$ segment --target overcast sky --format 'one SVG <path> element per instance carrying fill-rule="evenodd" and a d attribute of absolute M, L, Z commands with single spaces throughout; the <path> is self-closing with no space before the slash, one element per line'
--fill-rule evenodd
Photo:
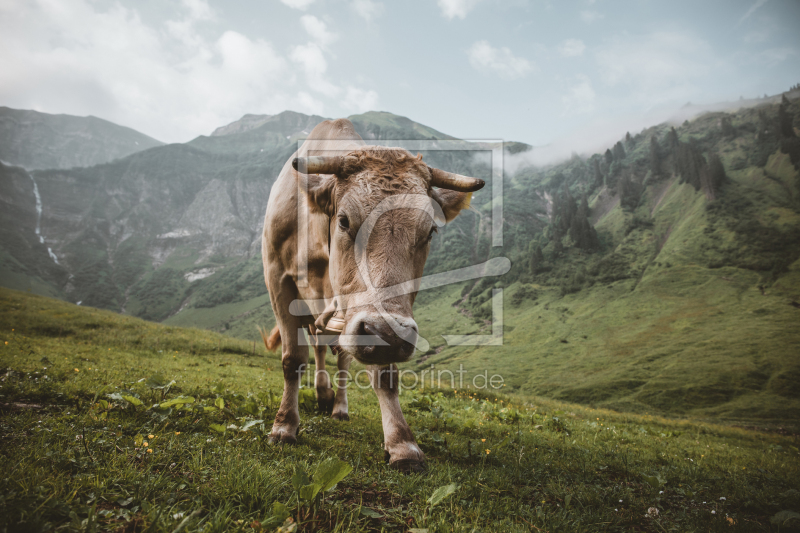
<path fill-rule="evenodd" d="M 689 101 L 698 104 L 780 93 L 800 81 L 800 2 L 796 0 L 587 0 L 566 1 L 526 0 L 259 0 L 215 1 L 0 0 L 0 105 L 53 113 L 93 115 L 133 128 L 165 142 L 184 142 L 249 113 L 274 114 L 287 109 L 336 118 L 375 109 L 394 112 L 461 138 L 517 140 L 540 146 L 559 139 L 649 125 Z"/>

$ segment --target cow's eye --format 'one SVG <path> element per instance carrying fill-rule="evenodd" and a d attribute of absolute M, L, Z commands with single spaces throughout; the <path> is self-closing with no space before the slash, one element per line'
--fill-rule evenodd
<path fill-rule="evenodd" d="M 431 229 L 428 236 L 428 240 L 430 240 L 432 239 L 434 234 L 439 232 L 437 226 L 434 225 Z"/>
<path fill-rule="evenodd" d="M 341 229 L 346 232 L 349 231 L 350 227 L 350 223 L 348 218 L 344 215 L 340 215 L 338 218 L 338 224 L 340 228 Z"/>

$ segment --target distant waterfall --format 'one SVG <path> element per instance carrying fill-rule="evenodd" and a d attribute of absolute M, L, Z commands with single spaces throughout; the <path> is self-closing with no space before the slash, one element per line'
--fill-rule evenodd
<path fill-rule="evenodd" d="M 29 174 L 33 182 L 33 188 L 35 197 L 37 217 L 35 230 L 35 234 L 38 236 L 40 243 L 44 244 L 45 240 L 41 234 L 41 221 L 43 208 L 42 206 L 42 202 L 37 183 L 31 174 Z M 59 264 L 58 258 L 48 245 L 47 250 L 49 255 L 56 264 Z"/>

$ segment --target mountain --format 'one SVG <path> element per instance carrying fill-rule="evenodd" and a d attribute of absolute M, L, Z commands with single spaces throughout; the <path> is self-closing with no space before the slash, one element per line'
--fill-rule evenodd
<path fill-rule="evenodd" d="M 428 164 L 488 180 L 487 186 L 473 196 L 472 207 L 434 237 L 426 274 L 469 266 L 494 257 L 509 257 L 513 268 L 502 277 L 481 279 L 419 293 L 415 314 L 430 348 L 408 366 L 503 374 L 508 391 L 546 396 L 628 411 L 680 413 L 736 419 L 797 419 L 800 341 L 796 327 L 800 297 L 800 140 L 800 105 L 787 100 L 729 112 L 707 113 L 678 125 L 661 124 L 625 138 L 606 152 L 543 168 L 526 165 L 530 146 L 512 142 L 505 149 L 504 162 L 512 171 L 503 175 L 503 246 L 492 247 L 491 146 L 463 142 L 404 117 L 377 111 L 349 117 L 366 140 L 428 140 L 431 148 L 422 152 Z M 92 167 L 28 171 L 12 166 L 0 166 L 3 227 L 0 233 L 0 278 L 2 284 L 174 325 L 214 329 L 240 338 L 257 339 L 256 325 L 270 327 L 274 322 L 264 284 L 260 255 L 260 233 L 269 190 L 280 169 L 302 139 L 323 117 L 287 112 L 272 116 L 248 116 L 187 143 L 160 146 Z M 449 346 L 442 334 L 492 334 L 492 290 L 502 288 L 504 303 L 503 347 Z"/>
<path fill-rule="evenodd" d="M 85 167 L 108 162 L 150 148 L 163 145 L 163 143 L 136 131 L 92 116 L 82 117 L 61 114 L 55 115 L 29 110 L 22 110 L 0 107 L 0 160 L 8 164 L 31 169 L 41 169 Z"/>

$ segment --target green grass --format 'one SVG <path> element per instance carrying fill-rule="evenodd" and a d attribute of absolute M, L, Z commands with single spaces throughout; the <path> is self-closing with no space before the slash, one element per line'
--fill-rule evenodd
<path fill-rule="evenodd" d="M 5 369 L 0 384 L 0 529 L 7 531 L 174 531 L 183 522 L 183 531 L 273 531 L 279 523 L 271 519 L 274 502 L 285 504 L 299 531 L 501 531 L 789 531 L 770 522 L 780 511 L 800 511 L 800 473 L 796 440 L 776 433 L 762 433 L 690 419 L 679 420 L 594 409 L 535 397 L 466 389 L 404 391 L 400 401 L 428 461 L 427 474 L 405 476 L 390 469 L 383 461 L 380 413 L 373 391 L 350 387 L 351 422 L 334 421 L 305 406 L 298 446 L 272 446 L 266 440 L 283 382 L 278 355 L 208 331 L 162 326 L 119 315 L 4 289 L 0 291 L 0 359 Z M 298 468 L 310 473 L 326 458 L 339 458 L 354 469 L 316 505 L 299 504 L 291 479 Z M 188 395 L 196 401 L 187 409 L 163 410 L 147 406 Z M 433 507 L 427 502 L 437 488 L 454 483 L 455 493 Z M 167 392 L 150 387 L 154 374 L 175 382 Z M 259 419 L 247 432 L 221 427 L 238 426 Z M 120 399 L 124 395 L 140 398 L 141 407 Z M 221 401 L 227 411 L 211 407 Z M 206 404 L 205 412 L 191 407 Z"/>

